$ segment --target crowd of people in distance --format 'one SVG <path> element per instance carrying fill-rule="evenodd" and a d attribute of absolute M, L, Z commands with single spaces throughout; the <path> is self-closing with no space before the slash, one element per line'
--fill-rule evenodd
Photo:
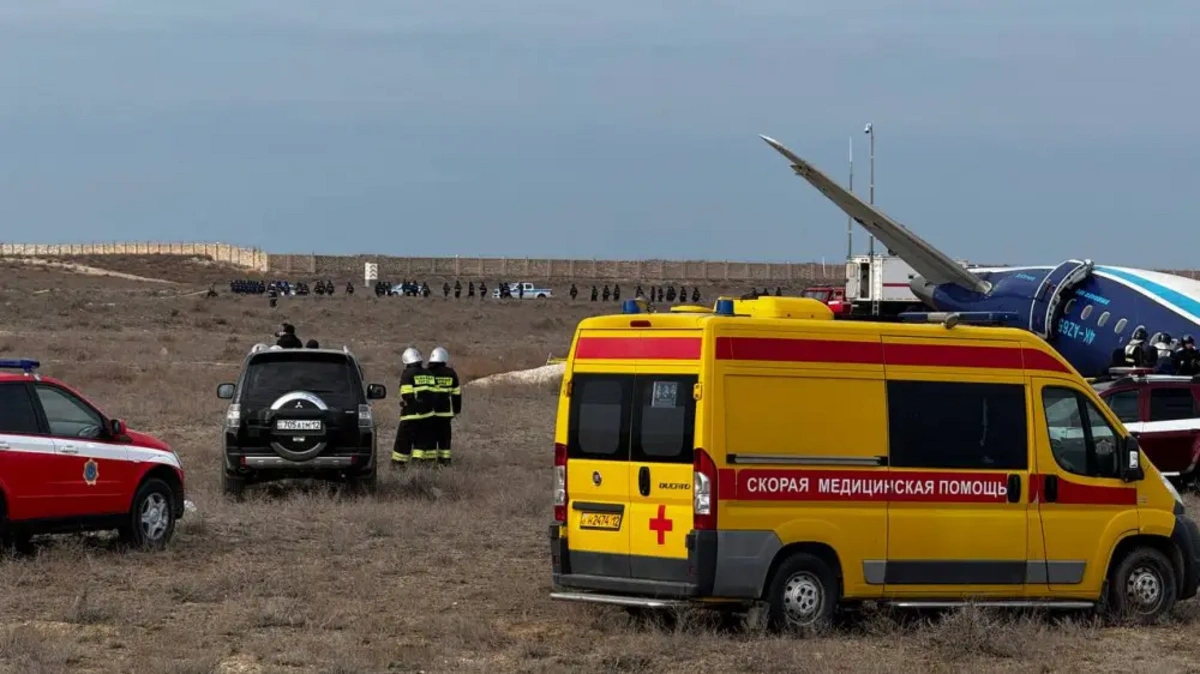
<path fill-rule="evenodd" d="M 268 295 L 271 306 L 276 306 L 277 298 L 285 296 L 334 296 L 338 288 L 331 279 L 316 280 L 311 287 L 307 281 L 237 279 L 229 282 L 230 292 L 241 295 Z M 469 280 L 465 285 L 458 279 L 443 282 L 440 288 L 442 298 L 476 298 L 525 299 L 528 284 L 499 282 L 492 286 L 496 289 L 489 294 L 489 285 L 484 281 Z M 697 303 L 704 301 L 699 287 L 672 283 L 646 286 L 638 282 L 632 297 L 658 303 L 692 302 Z M 376 297 L 395 296 L 428 298 L 436 294 L 427 281 L 405 279 L 398 283 L 384 280 L 375 281 L 372 290 Z M 620 283 L 591 285 L 589 299 L 593 302 L 621 302 L 622 290 Z M 752 288 L 743 298 L 766 296 L 781 296 L 784 290 L 777 286 L 773 292 L 768 288 Z M 582 293 L 576 283 L 571 283 L 567 295 L 573 301 L 579 300 Z M 344 294 L 353 295 L 356 289 L 352 281 L 344 285 Z M 214 286 L 206 294 L 212 298 L 218 295 Z"/>
<path fill-rule="evenodd" d="M 304 281 L 293 282 L 286 280 L 255 280 L 243 279 L 229 281 L 230 291 L 235 294 L 269 294 L 273 291 L 276 295 L 293 296 L 304 296 L 314 293 L 318 295 L 335 295 L 336 288 L 332 281 L 327 279 L 315 281 L 311 290 L 308 283 Z M 346 293 L 351 295 L 355 292 L 353 284 L 348 282 L 345 287 Z"/>

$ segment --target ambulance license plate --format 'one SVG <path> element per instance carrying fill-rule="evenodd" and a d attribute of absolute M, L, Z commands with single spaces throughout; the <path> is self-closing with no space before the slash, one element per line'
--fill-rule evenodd
<path fill-rule="evenodd" d="M 610 530 L 615 531 L 620 529 L 622 517 L 621 513 L 594 513 L 586 512 L 581 514 L 580 525 L 580 529 L 587 529 Z"/>
<path fill-rule="evenodd" d="M 322 420 L 306 420 L 285 419 L 276 421 L 276 430 L 299 431 L 319 431 L 323 429 Z"/>

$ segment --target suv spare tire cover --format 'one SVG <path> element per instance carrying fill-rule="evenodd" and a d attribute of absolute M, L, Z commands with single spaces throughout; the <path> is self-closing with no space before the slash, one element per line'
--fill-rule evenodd
<path fill-rule="evenodd" d="M 294 461 L 305 461 L 316 457 L 326 446 L 328 428 L 325 419 L 328 407 L 320 397 L 305 391 L 293 391 L 285 394 L 272 403 L 270 410 L 275 413 L 270 432 L 271 446 L 280 457 Z M 278 423 L 285 420 L 321 421 L 320 430 L 278 430 Z"/>

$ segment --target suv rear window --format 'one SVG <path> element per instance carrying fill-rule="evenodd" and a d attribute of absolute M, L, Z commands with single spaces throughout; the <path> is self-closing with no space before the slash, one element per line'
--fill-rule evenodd
<path fill-rule="evenodd" d="M 695 412 L 693 387 L 697 380 L 696 375 L 622 375 L 578 374 L 572 378 L 571 408 L 568 432 L 568 454 L 570 458 L 658 463 L 691 463 L 693 459 Z"/>
<path fill-rule="evenodd" d="M 298 349 L 270 352 L 256 356 L 250 363 L 245 374 L 242 399 L 247 406 L 255 408 L 268 407 L 281 396 L 291 391 L 305 391 L 315 394 L 331 407 L 346 409 L 356 407 L 360 402 L 362 385 L 356 368 L 344 355 L 307 352 Z"/>

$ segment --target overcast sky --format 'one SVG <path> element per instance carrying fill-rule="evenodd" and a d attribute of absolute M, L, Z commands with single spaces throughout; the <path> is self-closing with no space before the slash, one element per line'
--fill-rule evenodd
<path fill-rule="evenodd" d="M 1200 142 L 1193 122 L 1200 100 L 1194 69 L 1200 58 L 1200 4 L 1194 0 L 1055 0 L 846 0 L 836 3 L 757 0 L 563 2 L 559 0 L 363 0 L 341 3 L 300 0 L 210 0 L 42 1 L 0 3 L 0 239 L 30 242 L 121 240 L 217 240 L 288 252 L 781 260 L 837 260 L 846 254 L 845 218 L 757 137 L 772 135 L 833 176 L 846 180 L 849 138 L 854 141 L 856 190 L 867 191 L 867 121 L 876 126 L 876 204 L 951 255 L 989 263 L 1051 263 L 1077 255 L 1132 266 L 1200 267 Z M 856 228 L 856 249 L 865 250 L 865 234 Z"/>

